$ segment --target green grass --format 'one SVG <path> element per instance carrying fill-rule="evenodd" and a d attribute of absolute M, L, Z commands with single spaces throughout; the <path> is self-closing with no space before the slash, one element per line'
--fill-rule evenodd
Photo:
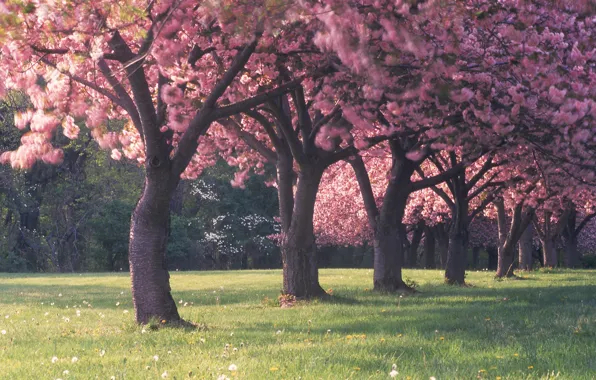
<path fill-rule="evenodd" d="M 432 376 L 438 379 L 531 379 L 545 378 L 596 379 L 596 271 L 561 270 L 523 274 L 523 279 L 496 281 L 490 272 L 473 272 L 467 276 L 472 287 L 462 288 L 443 285 L 441 271 L 405 270 L 405 276 L 419 283 L 418 294 L 402 296 L 371 293 L 372 270 L 321 270 L 321 284 L 334 290 L 330 300 L 301 303 L 294 308 L 282 309 L 274 305 L 281 285 L 281 271 L 206 272 L 172 273 L 173 294 L 185 319 L 206 324 L 206 331 L 163 328 L 154 330 L 134 324 L 128 275 L 122 274 L 45 275 L 0 275 L 0 330 L 7 330 L 0 337 L 0 378 L 5 379 L 128 379 L 159 379 L 166 370 L 169 378 L 217 379 L 220 374 L 239 379 L 387 379 L 393 363 L 397 364 L 398 378 L 427 379 Z M 238 366 L 234 373 L 228 369 L 231 364 Z"/>

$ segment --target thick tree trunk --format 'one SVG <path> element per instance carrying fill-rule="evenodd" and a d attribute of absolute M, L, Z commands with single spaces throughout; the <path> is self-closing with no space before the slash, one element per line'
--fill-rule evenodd
<path fill-rule="evenodd" d="M 530 223 L 521 236 L 519 243 L 519 268 L 522 270 L 528 271 L 532 270 L 533 266 L 533 259 L 532 255 L 533 249 L 533 242 L 532 244 L 533 236 L 533 227 Z"/>
<path fill-rule="evenodd" d="M 514 249 L 515 245 L 511 244 L 504 244 L 499 248 L 498 255 L 498 263 L 496 277 L 511 277 L 514 275 L 513 270 L 514 259 L 515 255 Z"/>
<path fill-rule="evenodd" d="M 319 283 L 313 220 L 315 201 L 323 171 L 318 168 L 304 168 L 299 172 L 298 182 L 291 222 L 287 232 L 282 239 L 282 251 L 284 292 L 303 299 L 319 296 L 326 294 Z"/>
<path fill-rule="evenodd" d="M 445 282 L 451 284 L 458 284 L 463 285 L 465 282 L 465 274 L 466 260 L 465 256 L 467 252 L 467 239 L 465 231 L 454 231 L 449 238 L 449 248 L 445 271 Z"/>
<path fill-rule="evenodd" d="M 180 317 L 170 291 L 169 275 L 166 263 L 166 247 L 168 235 L 169 213 L 169 208 L 172 192 L 170 179 L 166 170 L 156 171 L 147 173 L 143 193 L 132 215 L 130 236 L 129 259 L 132 282 L 132 293 L 137 323 L 147 323 L 154 318 L 160 321 L 175 322 L 180 321 Z"/>
<path fill-rule="evenodd" d="M 449 231 L 449 246 L 445 272 L 445 282 L 449 284 L 457 284 L 461 285 L 465 284 L 465 271 L 467 258 L 468 238 L 468 214 L 469 206 L 467 196 L 468 192 L 464 173 L 453 179 L 452 191 L 454 198 L 454 206 L 452 214 L 452 219 Z"/>
<path fill-rule="evenodd" d="M 426 227 L 424 232 L 425 236 L 424 247 L 425 269 L 432 269 L 436 268 L 435 253 L 435 238 L 430 227 Z"/>
<path fill-rule="evenodd" d="M 544 260 L 544 267 L 548 267 L 552 268 L 557 266 L 558 264 L 557 254 L 554 241 L 550 239 L 545 239 L 541 241 L 542 248 Z"/>
<path fill-rule="evenodd" d="M 378 291 L 387 292 L 393 292 L 402 289 L 408 289 L 403 281 L 402 276 L 403 256 L 403 245 L 398 227 L 387 222 L 379 221 L 374 244 L 375 253 L 374 258 L 374 289 Z"/>
<path fill-rule="evenodd" d="M 579 267 L 581 258 L 580 252 L 578 246 L 577 236 L 573 235 L 567 237 L 565 244 L 565 263 L 568 268 L 574 268 Z"/>

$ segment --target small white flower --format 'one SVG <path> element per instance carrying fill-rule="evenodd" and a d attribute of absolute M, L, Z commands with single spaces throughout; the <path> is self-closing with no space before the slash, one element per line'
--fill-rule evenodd
<path fill-rule="evenodd" d="M 81 314 L 80 310 L 76 310 L 76 314 L 79 318 Z"/>
<path fill-rule="evenodd" d="M 128 310 L 124 310 L 123 313 L 126 314 L 130 312 Z"/>
<path fill-rule="evenodd" d="M 432 376 L 428 379 L 431 380 L 436 380 L 436 377 Z"/>
<path fill-rule="evenodd" d="M 62 293 L 59 293 L 58 297 L 62 297 Z"/>
<path fill-rule="evenodd" d="M 117 301 L 116 306 L 119 306 L 120 304 L 120 302 L 118 302 Z"/>
<path fill-rule="evenodd" d="M 223 375 L 221 375 L 216 379 L 219 380 L 229 380 L 229 378 L 222 374 Z"/>
<path fill-rule="evenodd" d="M 122 291 L 121 290 L 120 295 L 123 295 L 125 293 Z"/>
<path fill-rule="evenodd" d="M 234 364 L 230 364 L 230 367 L 229 365 L 228 370 L 233 372 L 236 371 L 237 371 L 237 366 Z"/>
<path fill-rule="evenodd" d="M 103 357 L 105 355 L 105 351 L 103 348 L 99 353 L 100 357 Z"/>
<path fill-rule="evenodd" d="M 72 357 L 71 362 L 73 363 L 77 363 L 79 359 L 75 356 L 76 357 Z"/>
<path fill-rule="evenodd" d="M 158 355 L 154 355 L 153 358 L 154 361 L 158 361 L 159 360 L 159 356 Z"/>
<path fill-rule="evenodd" d="M 51 305 L 52 307 L 54 304 L 54 302 L 52 302 Z"/>
<path fill-rule="evenodd" d="M 166 377 L 167 379 L 168 375 L 167 371 L 164 371 L 161 376 L 161 377 L 165 379 Z"/>
<path fill-rule="evenodd" d="M 68 323 L 69 321 L 70 323 L 70 319 L 68 318 L 64 318 L 64 321 Z"/>
<path fill-rule="evenodd" d="M 5 315 L 5 319 L 8 319 L 9 317 L 9 315 Z"/>
<path fill-rule="evenodd" d="M 63 373 L 64 375 L 68 375 L 69 374 L 69 370 L 64 370 Z"/>
<path fill-rule="evenodd" d="M 184 307 L 188 306 L 188 302 L 185 302 L 183 306 L 186 306 Z"/>
<path fill-rule="evenodd" d="M 179 299 L 179 304 L 182 304 L 183 302 L 182 298 L 180 301 Z"/>
<path fill-rule="evenodd" d="M 173 352 L 170 350 L 166 353 L 171 354 Z"/>
<path fill-rule="evenodd" d="M 283 332 L 281 330 L 277 330 L 276 333 L 276 335 L 279 335 Z"/>
<path fill-rule="evenodd" d="M 111 376 L 110 379 L 111 380 L 116 380 L 116 377 L 115 376 Z"/>
<path fill-rule="evenodd" d="M 44 315 L 44 316 L 48 316 L 49 314 L 49 312 L 45 312 Z"/>
<path fill-rule="evenodd" d="M 234 347 L 233 352 L 237 352 L 238 350 L 238 348 Z"/>
<path fill-rule="evenodd" d="M 397 369 L 397 365 L 395 364 L 396 363 L 392 364 L 392 370 L 396 370 Z"/>
<path fill-rule="evenodd" d="M 391 378 L 395 378 L 398 374 L 398 371 L 394 370 L 392 370 L 389 374 Z"/>
<path fill-rule="evenodd" d="M 54 363 L 58 362 L 58 359 L 55 355 L 53 358 L 52 356 L 51 362 Z"/>
<path fill-rule="evenodd" d="M 147 333 L 147 331 L 144 327 L 141 331 L 142 335 L 143 334 Z"/>
<path fill-rule="evenodd" d="M 0 332 L 2 335 L 6 335 L 7 331 L 3 329 L 3 330 L 0 331 Z"/>

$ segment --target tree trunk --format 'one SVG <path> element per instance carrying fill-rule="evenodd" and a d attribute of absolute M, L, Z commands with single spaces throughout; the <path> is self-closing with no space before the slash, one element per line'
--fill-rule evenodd
<path fill-rule="evenodd" d="M 449 245 L 449 237 L 445 230 L 444 224 L 439 224 L 435 226 L 435 234 L 438 252 L 440 261 L 441 269 L 446 269 Z"/>
<path fill-rule="evenodd" d="M 454 231 L 449 238 L 449 245 L 448 254 L 445 271 L 445 282 L 449 284 L 456 284 L 463 285 L 465 282 L 465 272 L 466 262 L 465 257 L 467 249 L 467 240 L 465 232 L 461 231 Z"/>
<path fill-rule="evenodd" d="M 521 236 L 519 243 L 519 268 L 522 270 L 528 271 L 532 270 L 533 266 L 533 259 L 532 255 L 533 249 L 533 242 L 532 244 L 533 236 L 533 227 L 530 223 Z"/>
<path fill-rule="evenodd" d="M 180 317 L 170 291 L 169 275 L 166 263 L 166 247 L 168 235 L 169 213 L 169 208 L 172 192 L 169 172 L 162 170 L 148 170 L 142 195 L 132 215 L 130 236 L 129 255 L 129 260 L 132 283 L 132 293 L 137 323 L 144 324 L 155 318 L 160 321 L 175 322 L 180 321 Z"/>
<path fill-rule="evenodd" d="M 452 214 L 452 219 L 449 231 L 449 246 L 445 272 L 445 282 L 449 284 L 457 284 L 461 285 L 465 284 L 465 271 L 467 258 L 468 238 L 468 214 L 469 206 L 467 196 L 468 191 L 465 180 L 465 173 L 453 179 L 453 186 L 454 206 Z"/>
<path fill-rule="evenodd" d="M 299 172 L 297 189 L 294 201 L 294 207 L 289 228 L 287 232 L 282 239 L 283 281 L 285 293 L 304 299 L 323 295 L 325 292 L 319 284 L 313 221 L 314 209 L 318 190 L 323 171 L 318 168 L 304 168 Z"/>
<path fill-rule="evenodd" d="M 435 253 L 435 238 L 430 227 L 427 226 L 424 232 L 425 236 L 424 247 L 425 269 L 432 269 L 436 268 Z"/>
<path fill-rule="evenodd" d="M 544 267 L 548 267 L 552 268 L 557 266 L 558 262 L 557 258 L 557 254 L 554 241 L 550 239 L 541 240 L 541 242 L 543 252 L 544 262 Z"/>
<path fill-rule="evenodd" d="M 514 256 L 514 249 L 515 245 L 511 244 L 504 244 L 499 248 L 498 255 L 498 263 L 496 277 L 511 277 L 515 274 L 513 272 Z"/>
<path fill-rule="evenodd" d="M 402 278 L 403 254 L 403 245 L 398 227 L 387 222 L 380 220 L 378 224 L 378 228 L 375 234 L 374 249 L 375 249 L 374 262 L 374 289 L 378 291 L 387 292 L 393 292 L 398 290 L 407 288 Z"/>
<path fill-rule="evenodd" d="M 411 243 L 409 244 L 407 252 L 408 252 L 408 263 L 407 263 L 410 268 L 417 268 L 418 252 L 418 248 L 420 245 L 421 240 L 424 230 L 424 222 L 420 222 L 422 223 L 417 224 L 413 232 L 412 239 Z"/>
<path fill-rule="evenodd" d="M 565 260 L 567 268 L 574 268 L 579 267 L 580 263 L 581 256 L 578 247 L 577 235 L 573 235 L 567 237 L 565 244 Z"/>

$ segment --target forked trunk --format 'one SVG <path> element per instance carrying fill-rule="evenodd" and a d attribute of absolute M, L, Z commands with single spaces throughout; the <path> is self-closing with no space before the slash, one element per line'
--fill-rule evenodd
<path fill-rule="evenodd" d="M 283 280 L 284 293 L 300 298 L 305 299 L 320 296 L 325 293 L 319 283 L 313 220 L 315 201 L 323 171 L 315 168 L 305 168 L 299 174 L 298 183 L 290 226 L 282 239 Z"/>
<path fill-rule="evenodd" d="M 169 207 L 172 193 L 169 188 L 171 184 L 167 177 L 167 173 L 147 173 L 142 195 L 133 213 L 131 223 L 129 253 L 129 259 L 132 282 L 132 293 L 137 323 L 148 323 L 152 318 L 160 321 L 175 322 L 181 320 L 170 292 L 169 274 L 166 263 L 166 247 L 168 235 L 169 213 Z"/>
<path fill-rule="evenodd" d="M 522 270 L 528 271 L 532 270 L 533 266 L 533 255 L 532 257 L 533 250 L 533 246 L 532 242 L 533 236 L 533 226 L 530 224 L 521 236 L 519 243 L 519 269 Z"/>
<path fill-rule="evenodd" d="M 581 258 L 580 252 L 578 248 L 577 236 L 574 235 L 568 238 L 565 243 L 565 263 L 568 268 L 574 268 L 579 267 Z"/>
<path fill-rule="evenodd" d="M 543 253 L 544 263 L 544 267 L 548 267 L 551 268 L 556 267 L 558 263 L 557 254 L 555 247 L 554 241 L 550 239 L 541 240 L 541 242 Z"/>
<path fill-rule="evenodd" d="M 513 277 L 514 275 L 513 269 L 514 259 L 514 244 L 504 244 L 499 248 L 498 255 L 498 263 L 496 277 L 502 278 L 503 277 Z"/>

